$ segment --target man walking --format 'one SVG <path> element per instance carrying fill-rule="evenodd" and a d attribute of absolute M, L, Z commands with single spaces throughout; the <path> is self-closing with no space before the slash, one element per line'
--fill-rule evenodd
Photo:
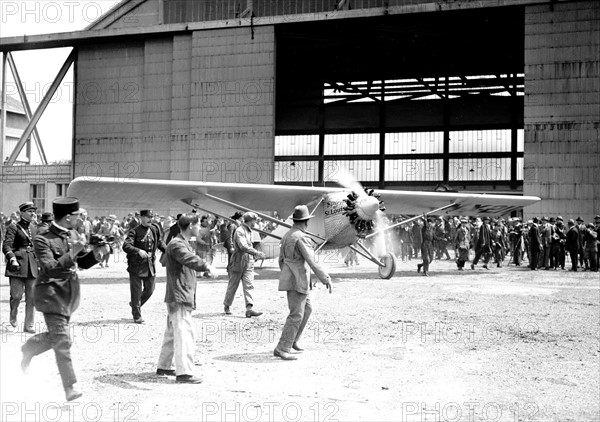
<path fill-rule="evenodd" d="M 108 245 L 96 245 L 91 252 L 85 253 L 85 242 L 72 238 L 70 231 L 77 228 L 80 223 L 80 215 L 79 201 L 75 198 L 64 197 L 53 200 L 53 211 L 56 219 L 47 230 L 34 237 L 34 246 L 40 269 L 35 286 L 35 307 L 43 314 L 48 331 L 29 338 L 22 348 L 23 356 L 21 368 L 27 374 L 32 358 L 53 348 L 67 401 L 71 401 L 81 397 L 81 393 L 75 390 L 76 377 L 73 368 L 70 350 L 72 341 L 69 335 L 69 324 L 72 313 L 78 308 L 80 299 L 80 286 L 77 273 L 77 267 L 87 269 L 99 262 L 109 250 Z"/>
<path fill-rule="evenodd" d="M 287 292 L 288 305 L 290 312 L 286 320 L 281 337 L 274 351 L 274 356 L 279 357 L 284 360 L 297 360 L 296 356 L 290 354 L 291 350 L 303 351 L 298 342 L 312 312 L 309 296 L 310 272 L 309 267 L 326 287 L 332 292 L 331 280 L 329 275 L 314 261 L 314 252 L 311 239 L 305 232 L 308 225 L 308 220 L 312 217 L 305 205 L 300 205 L 295 208 L 292 218 L 295 224 L 284 236 L 281 241 L 279 261 L 280 273 L 278 290 Z"/>
<path fill-rule="evenodd" d="M 254 302 L 252 295 L 254 276 L 254 264 L 256 259 L 265 259 L 265 254 L 255 249 L 252 242 L 252 230 L 255 226 L 258 216 L 252 212 L 247 212 L 242 215 L 243 222 L 240 226 L 236 228 L 232 238 L 233 252 L 228 267 L 229 277 L 229 281 L 224 301 L 224 311 L 227 315 L 231 314 L 230 307 L 232 304 L 241 280 L 246 307 L 246 318 L 261 316 L 263 312 L 258 312 L 253 309 Z"/>
<path fill-rule="evenodd" d="M 475 248 L 476 253 L 473 261 L 471 265 L 471 269 L 474 270 L 481 257 L 483 257 L 483 263 L 484 261 L 483 269 L 489 269 L 488 265 L 491 255 L 493 251 L 492 244 L 492 235 L 490 225 L 490 218 L 486 216 L 483 219 L 483 223 L 480 228 L 477 240 L 476 249 Z"/>
<path fill-rule="evenodd" d="M 165 300 L 167 307 L 167 324 L 158 363 L 157 375 L 176 375 L 176 382 L 196 384 L 203 382 L 200 378 L 193 375 L 195 345 L 192 312 L 196 306 L 196 271 L 205 271 L 214 276 L 214 271 L 206 262 L 196 255 L 189 242 L 191 236 L 198 236 L 199 226 L 198 216 L 194 214 L 186 214 L 180 216 L 178 220 L 180 231 L 170 242 L 166 251 L 166 264 L 167 276 Z M 175 370 L 171 368 L 175 363 Z"/>
<path fill-rule="evenodd" d="M 423 268 L 423 276 L 429 276 L 429 266 L 432 261 L 434 257 L 434 246 L 435 230 L 433 218 L 424 216 L 425 222 L 421 232 L 421 254 L 423 262 L 417 265 L 417 272 L 420 273 Z"/>
<path fill-rule="evenodd" d="M 123 245 L 123 250 L 127 255 L 128 266 L 127 270 L 130 277 L 130 289 L 131 299 L 130 304 L 132 311 L 133 318 L 135 323 L 140 324 L 144 323 L 141 313 L 141 308 L 152 295 L 155 287 L 155 258 L 157 248 L 164 253 L 166 249 L 159 232 L 152 223 L 153 210 L 141 210 L 140 215 L 141 221 L 139 225 L 129 231 Z"/>
<path fill-rule="evenodd" d="M 24 332 L 34 333 L 34 312 L 33 289 L 35 280 L 38 275 L 38 265 L 34 251 L 32 229 L 34 229 L 32 221 L 35 215 L 36 208 L 32 202 L 25 202 L 19 206 L 20 219 L 16 224 L 8 226 L 2 249 L 7 262 L 5 274 L 9 279 L 10 289 L 10 323 L 12 327 L 17 327 L 18 308 L 24 293 L 25 295 L 25 311 Z"/>

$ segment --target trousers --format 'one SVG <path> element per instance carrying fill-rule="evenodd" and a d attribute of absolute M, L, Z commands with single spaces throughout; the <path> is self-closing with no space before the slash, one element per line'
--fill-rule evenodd
<path fill-rule="evenodd" d="M 228 307 L 232 305 L 232 304 L 241 280 L 246 307 L 252 307 L 254 303 L 252 293 L 254 289 L 253 283 L 254 275 L 254 266 L 250 264 L 247 268 L 239 272 L 230 271 L 229 280 L 225 297 L 223 304 Z"/>
<path fill-rule="evenodd" d="M 34 357 L 53 348 L 55 355 L 58 368 L 64 388 L 70 387 L 77 382 L 72 363 L 70 350 L 72 342 L 69 332 L 69 322 L 70 318 L 62 315 L 43 313 L 48 332 L 38 334 L 29 338 L 22 348 L 24 356 Z"/>
<path fill-rule="evenodd" d="M 292 345 L 299 340 L 310 316 L 312 312 L 312 307 L 308 295 L 293 291 L 287 291 L 288 306 L 290 311 L 283 328 L 282 334 L 277 346 L 278 351 L 290 352 Z"/>
<path fill-rule="evenodd" d="M 192 318 L 192 308 L 186 304 L 174 303 L 166 303 L 168 312 L 167 319 L 167 324 L 165 329 L 161 351 L 159 356 L 158 365 L 158 369 L 171 369 L 174 362 L 175 366 L 176 375 L 193 375 L 195 347 L 195 337 Z"/>
<path fill-rule="evenodd" d="M 131 300 L 130 305 L 132 309 L 132 314 L 134 319 L 137 319 L 141 317 L 141 307 L 147 302 L 154 292 L 155 286 L 155 276 L 139 277 L 130 273 L 130 286 Z"/>
<path fill-rule="evenodd" d="M 33 300 L 33 287 L 35 282 L 35 278 L 31 278 L 9 277 L 10 291 L 10 319 L 11 323 L 17 323 L 18 308 L 22 298 L 23 294 L 25 294 L 25 315 L 24 328 L 33 328 L 34 322 L 34 314 L 35 310 Z"/>

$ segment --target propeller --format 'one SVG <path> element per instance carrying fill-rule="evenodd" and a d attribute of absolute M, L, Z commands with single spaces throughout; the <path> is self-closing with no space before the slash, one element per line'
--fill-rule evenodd
<path fill-rule="evenodd" d="M 352 191 L 345 200 L 346 206 L 344 210 L 344 215 L 348 216 L 351 224 L 353 224 L 358 234 L 363 237 L 373 230 L 377 223 L 385 220 L 382 213 L 385 209 L 383 201 L 380 201 L 380 195 L 375 193 L 373 189 L 365 189 L 355 177 L 345 169 L 340 169 L 340 177 L 336 183 Z"/>

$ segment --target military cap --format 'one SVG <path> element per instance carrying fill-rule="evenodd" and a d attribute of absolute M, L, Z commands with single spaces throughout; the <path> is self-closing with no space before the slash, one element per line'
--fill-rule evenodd
<path fill-rule="evenodd" d="M 153 211 L 149 209 L 145 209 L 140 211 L 139 215 L 143 217 L 153 217 L 154 215 Z"/>
<path fill-rule="evenodd" d="M 55 219 L 59 220 L 65 216 L 71 214 L 80 214 L 81 210 L 79 206 L 79 199 L 72 197 L 58 197 L 53 202 L 53 211 Z"/>
<path fill-rule="evenodd" d="M 252 212 L 247 212 L 242 215 L 244 222 L 248 222 L 253 220 L 257 220 L 258 219 L 258 215 L 256 213 Z"/>
<path fill-rule="evenodd" d="M 36 208 L 33 202 L 26 202 L 19 205 L 19 211 L 21 212 L 25 212 L 32 209 L 35 210 L 37 210 L 37 206 Z"/>
<path fill-rule="evenodd" d="M 41 217 L 41 221 L 44 222 L 50 222 L 54 220 L 54 216 L 53 213 L 49 212 L 44 212 Z"/>
<path fill-rule="evenodd" d="M 238 211 L 236 211 L 230 218 L 234 220 L 237 220 L 241 218 L 244 214 L 242 212 Z"/>

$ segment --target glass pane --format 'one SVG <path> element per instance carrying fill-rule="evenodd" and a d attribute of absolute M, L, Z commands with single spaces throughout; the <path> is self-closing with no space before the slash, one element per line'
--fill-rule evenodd
<path fill-rule="evenodd" d="M 275 182 L 295 182 L 318 181 L 318 165 L 317 161 L 276 161 L 274 164 L 274 178 Z"/>
<path fill-rule="evenodd" d="M 275 136 L 275 156 L 306 155 L 318 155 L 319 151 L 319 135 L 292 135 L 290 136 Z"/>
<path fill-rule="evenodd" d="M 463 159 L 451 159 L 449 163 L 449 181 L 491 181 L 510 180 L 511 174 L 511 162 L 510 158 L 467 158 Z"/>
<path fill-rule="evenodd" d="M 443 179 L 442 168 L 442 159 L 423 159 L 407 160 L 386 160 L 385 167 L 385 181 L 438 181 Z"/>
<path fill-rule="evenodd" d="M 511 152 L 511 130 L 505 129 L 494 129 L 492 130 L 477 130 L 451 131 L 449 134 L 450 138 L 449 147 L 449 153 L 474 152 Z"/>
<path fill-rule="evenodd" d="M 379 154 L 379 133 L 367 133 L 365 134 L 347 134 L 325 135 L 324 155 L 347 155 L 354 154 L 359 155 Z"/>
<path fill-rule="evenodd" d="M 408 154 L 443 153 L 443 132 L 405 132 L 401 133 L 387 133 L 385 141 L 385 154 Z"/>
<path fill-rule="evenodd" d="M 349 182 L 349 180 L 344 180 L 349 172 L 357 181 L 379 181 L 379 160 L 332 160 L 324 162 L 324 181 L 342 182 L 340 183 Z"/>

